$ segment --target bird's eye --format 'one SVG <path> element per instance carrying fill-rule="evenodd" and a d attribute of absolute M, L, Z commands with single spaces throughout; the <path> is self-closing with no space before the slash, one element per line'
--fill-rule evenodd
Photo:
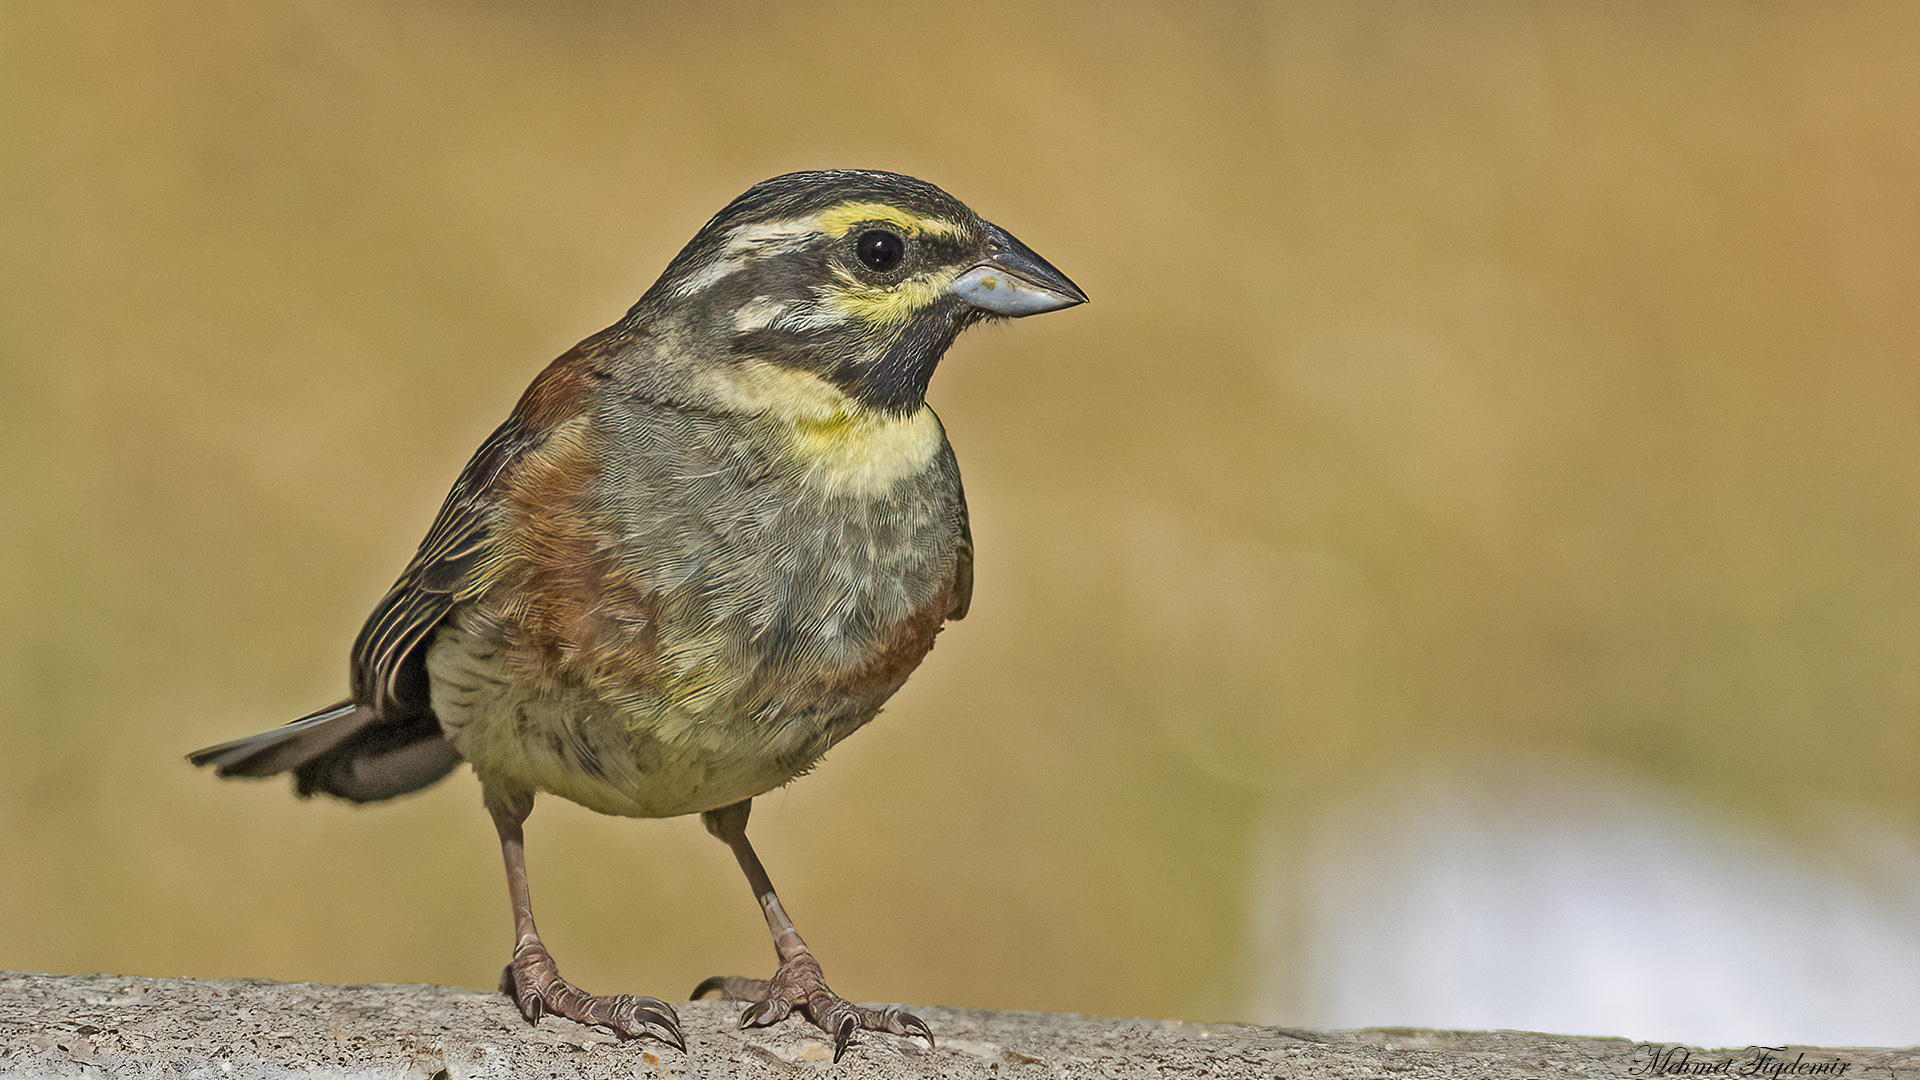
<path fill-rule="evenodd" d="M 899 264 L 905 252 L 905 241 L 897 234 L 884 230 L 870 230 L 857 237 L 855 247 L 856 253 L 863 264 L 872 270 L 882 272 L 890 270 Z"/>

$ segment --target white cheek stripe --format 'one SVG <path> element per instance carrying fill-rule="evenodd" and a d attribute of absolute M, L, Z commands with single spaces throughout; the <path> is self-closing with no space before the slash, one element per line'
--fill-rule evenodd
<path fill-rule="evenodd" d="M 736 259 L 720 259 L 708 264 L 686 278 L 673 291 L 673 295 L 679 298 L 690 297 L 703 291 L 744 267 L 744 262 Z"/>
<path fill-rule="evenodd" d="M 730 232 L 717 256 L 674 288 L 674 295 L 683 298 L 699 293 L 744 268 L 749 259 L 786 253 L 797 250 L 817 234 L 817 229 L 810 221 L 784 221 L 740 226 Z"/>
<path fill-rule="evenodd" d="M 743 305 L 734 313 L 733 325 L 736 332 L 745 333 L 764 329 L 774 324 L 786 312 L 788 305 L 765 296 L 758 296 Z"/>

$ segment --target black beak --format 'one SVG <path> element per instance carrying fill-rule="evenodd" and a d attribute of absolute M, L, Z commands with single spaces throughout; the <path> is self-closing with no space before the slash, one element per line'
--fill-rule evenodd
<path fill-rule="evenodd" d="M 1009 233 L 989 223 L 987 227 L 987 258 L 955 280 L 951 291 L 973 306 L 998 315 L 1018 317 L 1058 310 L 1087 302 L 1088 298 L 1069 278 Z"/>

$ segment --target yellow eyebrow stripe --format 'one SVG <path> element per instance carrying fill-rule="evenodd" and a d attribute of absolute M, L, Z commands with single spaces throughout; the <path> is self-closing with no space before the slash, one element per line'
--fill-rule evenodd
<path fill-rule="evenodd" d="M 830 238 L 841 238 L 856 225 L 873 222 L 884 222 L 894 226 L 909 236 L 929 236 L 958 239 L 963 235 L 961 227 L 945 219 L 912 214 L 887 204 L 870 202 L 846 202 L 838 205 L 822 213 L 816 220 L 816 227 Z"/>

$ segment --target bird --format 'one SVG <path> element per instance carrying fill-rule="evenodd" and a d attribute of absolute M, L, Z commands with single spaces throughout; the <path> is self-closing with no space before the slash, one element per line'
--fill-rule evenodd
<path fill-rule="evenodd" d="M 604 814 L 650 819 L 695 814 L 733 852 L 765 916 L 778 962 L 771 978 L 712 977 L 692 992 L 742 1001 L 741 1029 L 800 1015 L 831 1037 L 836 1061 L 859 1030 L 935 1039 L 912 1012 L 853 1004 L 836 994 L 785 910 L 745 832 L 753 799 L 808 772 L 827 750 L 871 720 L 927 655 L 944 624 L 967 615 L 973 591 L 973 545 L 958 462 L 926 392 L 936 367 L 960 333 L 974 324 L 1050 312 L 1087 302 L 1086 293 L 1037 253 L 933 184 L 889 171 L 794 172 L 755 184 L 709 220 L 622 318 L 548 364 L 463 469 L 414 556 L 366 621 L 352 647 L 348 699 L 280 726 L 187 755 L 224 778 L 292 774 L 296 792 L 367 804 L 415 792 L 470 764 L 499 837 L 517 938 L 499 987 L 532 1025 L 548 1014 L 687 1049 L 676 1010 L 656 997 L 592 994 L 563 979 L 533 920 L 522 829 L 538 795 L 553 794 Z"/>

